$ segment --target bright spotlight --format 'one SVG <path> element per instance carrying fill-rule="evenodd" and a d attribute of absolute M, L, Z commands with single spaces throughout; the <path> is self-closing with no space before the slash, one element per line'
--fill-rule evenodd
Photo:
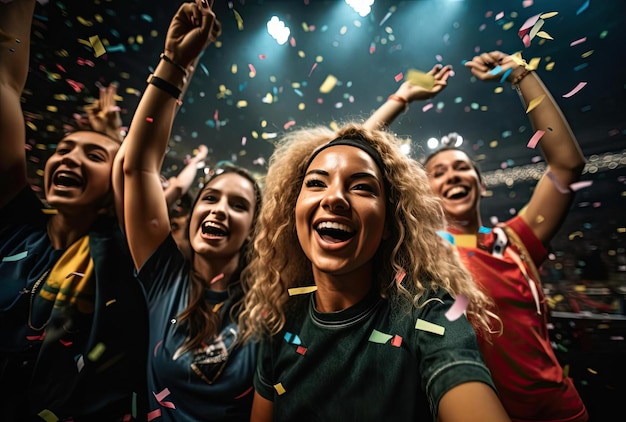
<path fill-rule="evenodd" d="M 289 28 L 285 26 L 284 22 L 281 21 L 277 16 L 273 16 L 267 23 L 268 33 L 276 40 L 279 45 L 285 44 L 289 38 L 290 32 Z"/>
<path fill-rule="evenodd" d="M 375 0 L 345 0 L 346 3 L 351 7 L 362 17 L 367 16 L 371 11 L 371 7 Z"/>

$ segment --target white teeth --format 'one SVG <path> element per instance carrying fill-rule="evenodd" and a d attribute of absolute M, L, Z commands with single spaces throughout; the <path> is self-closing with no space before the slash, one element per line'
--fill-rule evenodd
<path fill-rule="evenodd" d="M 323 222 L 319 224 L 318 224 L 317 228 L 318 230 L 325 229 L 330 229 L 339 230 L 351 233 L 353 230 L 348 226 L 340 223 L 334 222 Z"/>
<path fill-rule="evenodd" d="M 454 195 L 459 194 L 466 193 L 467 191 L 468 190 L 464 187 L 460 186 L 457 186 L 452 188 L 447 192 L 446 197 L 448 198 Z"/>

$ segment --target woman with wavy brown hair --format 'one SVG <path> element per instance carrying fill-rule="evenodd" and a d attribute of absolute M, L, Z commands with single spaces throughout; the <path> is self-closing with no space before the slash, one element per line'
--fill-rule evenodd
<path fill-rule="evenodd" d="M 423 167 L 400 152 L 400 139 L 385 131 L 372 131 L 350 123 L 336 132 L 322 126 L 293 131 L 282 139 L 271 158 L 264 189 L 264 207 L 260 213 L 251 260 L 243 275 L 247 290 L 242 321 L 244 338 L 262 339 L 255 385 L 256 391 L 251 420 L 416 420 L 420 417 L 470 421 L 508 420 L 493 388 L 490 375 L 482 360 L 473 330 L 464 313 L 472 317 L 485 332 L 491 332 L 486 311 L 488 300 L 474 285 L 455 252 L 437 232 L 445 227 L 441 201 L 432 194 Z"/>

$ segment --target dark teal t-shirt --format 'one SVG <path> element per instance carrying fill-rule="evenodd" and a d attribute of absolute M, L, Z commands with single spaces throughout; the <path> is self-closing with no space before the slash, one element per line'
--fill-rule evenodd
<path fill-rule="evenodd" d="M 256 363 L 257 347 L 254 342 L 242 347 L 233 344 L 239 333 L 238 327 L 228 316 L 229 309 L 241 294 L 237 282 L 226 292 L 205 291 L 205 298 L 209 304 L 225 303 L 220 307 L 224 322 L 219 335 L 212 339 L 207 339 L 202 348 L 181 354 L 179 350 L 187 336 L 186 328 L 177 322 L 177 316 L 185 309 L 188 302 L 189 265 L 169 235 L 139 271 L 138 277 L 145 287 L 148 296 L 150 323 L 148 381 L 151 398 L 148 417 L 160 416 L 159 421 L 249 421 L 253 394 L 252 381 Z"/>
<path fill-rule="evenodd" d="M 291 315 L 286 327 L 279 335 L 261 343 L 258 371 L 255 376 L 255 388 L 260 395 L 273 402 L 274 421 L 428 421 L 434 419 L 439 401 L 444 393 L 458 384 L 470 381 L 483 382 L 493 387 L 489 371 L 485 367 L 478 349 L 475 333 L 465 316 L 451 322 L 444 315 L 454 302 L 448 293 L 441 291 L 427 305 L 408 314 L 391 316 L 390 303 L 374 292 L 352 307 L 336 313 L 320 313 L 315 310 L 313 293 L 307 306 L 300 307 L 296 315 Z M 415 328 L 417 318 L 445 328 L 443 336 Z"/>

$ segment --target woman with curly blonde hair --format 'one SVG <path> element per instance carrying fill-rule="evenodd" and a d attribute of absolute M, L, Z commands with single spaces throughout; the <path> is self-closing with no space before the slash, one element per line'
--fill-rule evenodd
<path fill-rule="evenodd" d="M 400 140 L 390 133 L 349 124 L 336 132 L 321 126 L 288 133 L 276 147 L 265 179 L 264 206 L 259 216 L 250 263 L 242 276 L 247 290 L 242 318 L 244 339 L 262 339 L 255 385 L 256 390 L 251 420 L 417 420 L 421 417 L 436 417 L 440 420 L 486 421 L 507 420 L 477 346 L 476 334 L 464 313 L 472 318 L 477 328 L 489 333 L 488 299 L 476 287 L 448 242 L 437 233 L 444 228 L 444 214 L 439 200 L 430 190 L 426 173 L 418 163 L 405 156 L 400 149 Z"/>

